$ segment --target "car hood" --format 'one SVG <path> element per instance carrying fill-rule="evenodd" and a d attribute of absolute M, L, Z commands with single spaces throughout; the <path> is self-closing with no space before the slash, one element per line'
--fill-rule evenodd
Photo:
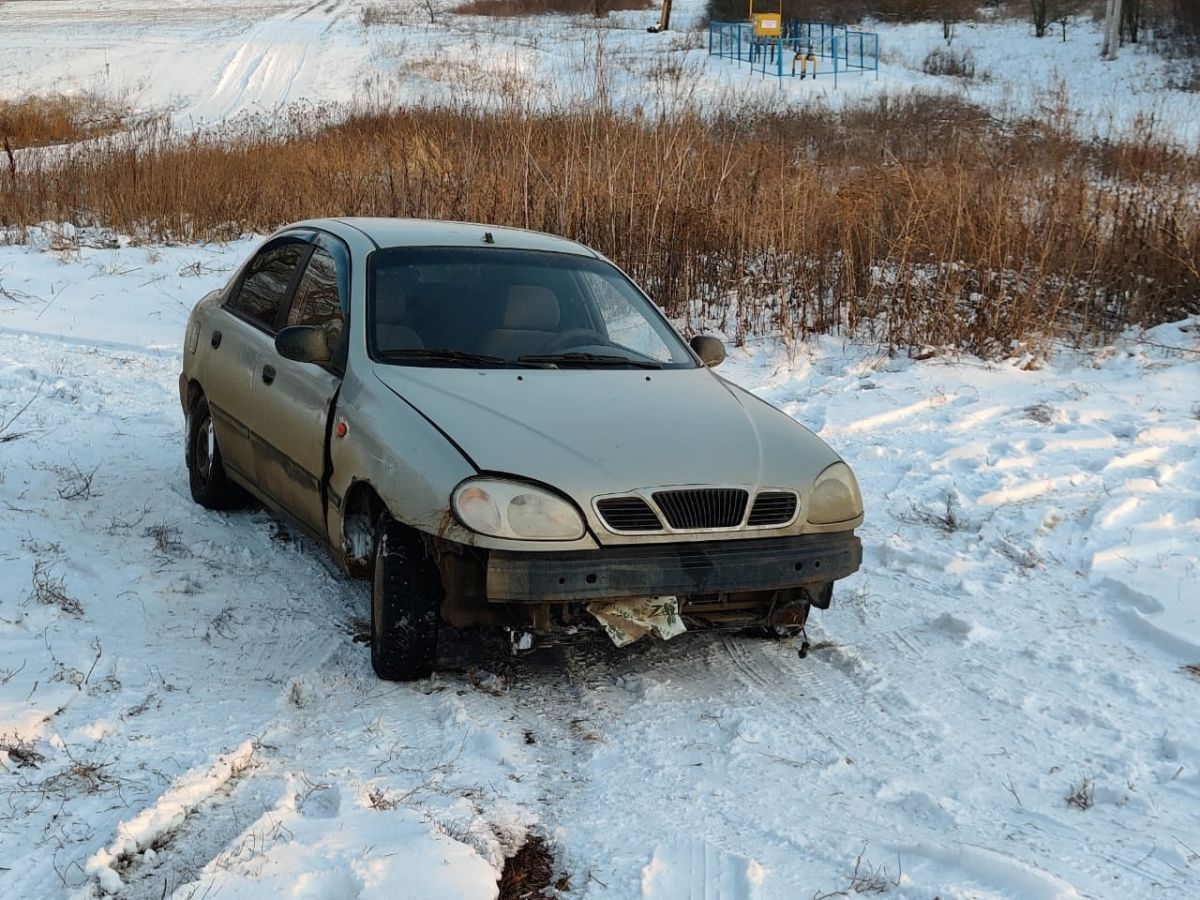
<path fill-rule="evenodd" d="M 816 474 L 839 458 L 822 440 L 781 412 L 702 368 L 654 371 L 601 369 L 524 370 L 502 369 L 480 370 L 377 365 L 377 378 L 442 430 L 481 471 L 508 474 L 539 481 L 569 494 L 586 510 L 594 496 L 669 485 L 732 485 L 754 487 L 792 487 L 806 494 Z"/>

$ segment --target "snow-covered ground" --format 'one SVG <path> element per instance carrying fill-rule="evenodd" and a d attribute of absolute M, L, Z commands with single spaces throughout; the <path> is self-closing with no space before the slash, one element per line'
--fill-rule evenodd
<path fill-rule="evenodd" d="M 1192 146 L 1200 145 L 1200 95 L 1171 89 L 1180 72 L 1147 46 L 1125 47 L 1116 63 L 1099 60 L 1100 26 L 1083 17 L 1069 27 L 1065 44 L 1057 31 L 1039 41 L 1024 20 L 957 25 L 951 49 L 972 54 L 978 70 L 973 80 L 925 75 L 921 65 L 931 49 L 945 46 L 940 23 L 863 25 L 881 33 L 880 75 L 842 77 L 838 90 L 826 76 L 813 81 L 764 79 L 731 62 L 707 57 L 703 0 L 677 0 L 669 33 L 650 35 L 644 28 L 657 22 L 658 10 L 614 13 L 598 23 L 589 17 L 505 18 L 467 17 L 451 13 L 455 0 L 153 0 L 24 0 L 0 4 L 0 31 L 4 36 L 4 65 L 0 67 L 0 97 L 54 90 L 88 90 L 123 99 L 139 109 L 170 110 L 181 127 L 215 123 L 243 111 L 269 112 L 294 102 L 428 102 L 463 101 L 558 104 L 595 96 L 599 60 L 609 99 L 619 105 L 776 99 L 780 104 L 822 102 L 834 105 L 917 91 L 954 94 L 985 104 L 1003 116 L 1057 117 L 1086 134 L 1127 131 L 1142 117 L 1153 115 L 1158 130 Z M 373 11 L 387 21 L 364 26 L 363 10 Z"/>
<path fill-rule="evenodd" d="M 795 644 L 693 635 L 618 651 L 605 646 L 548 652 L 509 663 L 469 635 L 450 636 L 443 670 L 431 681 L 405 687 L 375 680 L 364 643 L 365 590 L 339 576 L 322 552 L 260 511 L 209 514 L 188 498 L 176 377 L 185 315 L 255 244 L 85 247 L 67 230 L 0 251 L 0 898 L 75 896 L 493 898 L 501 862 L 531 831 L 547 837 L 578 898 L 803 898 L 879 891 L 898 898 L 1190 898 L 1200 895 L 1200 320 L 1160 327 L 1092 353 L 1060 348 L 1048 360 L 898 359 L 829 337 L 791 350 L 765 341 L 734 349 L 723 371 L 819 432 L 856 466 L 867 503 L 864 568 L 811 623 L 812 653 L 800 660 Z M 466 20 L 410 2 L 24 0 L 0 4 L 0 97 L 52 89 L 96 91 L 172 113 L 184 127 L 295 102 L 490 97 L 511 90 L 537 101 L 585 98 L 594 87 L 597 52 L 626 99 L 693 91 L 697 99 L 763 92 L 763 82 L 706 54 L 694 34 L 646 35 L 655 12 L 615 14 L 598 30 L 586 19 Z M 1099 63 L 1090 25 L 1038 43 L 1020 23 L 960 26 L 953 46 L 972 49 L 981 75 L 967 84 L 922 75 L 919 63 L 941 40 L 940 25 L 884 27 L 881 79 L 786 84 L 780 99 L 839 101 L 907 90 L 958 90 L 1006 115 L 1041 110 L 1060 81 L 1085 130 L 1153 113 L 1182 139 L 1198 139 L 1197 97 L 1168 89 L 1169 66 L 1147 51 L 1126 49 L 1117 65 Z M 363 6 L 402 10 L 403 23 L 362 26 Z M 674 25 L 695 24 L 702 4 L 679 0 Z"/>
<path fill-rule="evenodd" d="M 800 660 L 795 643 L 687 635 L 665 644 L 544 652 L 505 670 L 494 651 L 465 636 L 451 638 L 446 666 L 432 681 L 405 687 L 376 681 L 360 639 L 367 613 L 363 588 L 338 576 L 322 552 L 257 511 L 214 515 L 189 500 L 177 392 L 179 342 L 189 304 L 224 278 L 253 245 L 87 248 L 41 236 L 32 247 L 0 247 L 0 741 L 0 897 L 37 898 L 117 890 L 128 896 L 492 898 L 499 864 L 531 828 L 547 837 L 571 879 L 569 897 L 799 898 L 873 884 L 894 897 L 1193 897 L 1200 893 L 1200 718 L 1200 634 L 1200 321 L 1161 327 L 1099 352 L 1060 351 L 1045 363 L 893 358 L 830 338 L 793 351 L 764 344 L 734 350 L 724 372 L 816 430 L 855 463 L 866 496 L 865 564 L 812 624 L 813 653 Z M 1067 803 L 1078 790 L 1091 807 Z"/>

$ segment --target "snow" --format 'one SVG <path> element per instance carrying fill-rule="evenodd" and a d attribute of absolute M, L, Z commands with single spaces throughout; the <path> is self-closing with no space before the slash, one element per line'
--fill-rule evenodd
<path fill-rule="evenodd" d="M 29 246 L 0 246 L 0 897 L 496 897 L 499 870 L 531 832 L 545 837 L 571 883 L 566 898 L 786 898 L 877 892 L 901 898 L 1190 898 L 1200 894 L 1200 374 L 1200 319 L 1129 332 L 1109 347 L 992 362 L 962 356 L 912 360 L 828 336 L 794 348 L 764 340 L 733 348 L 721 371 L 818 432 L 854 464 L 866 502 L 864 569 L 839 585 L 831 610 L 814 614 L 806 659 L 795 643 L 689 634 L 621 649 L 600 645 L 534 654 L 514 662 L 477 636 L 449 634 L 439 675 L 415 686 L 380 683 L 369 668 L 365 588 L 342 577 L 321 550 L 258 510 L 211 514 L 191 503 L 183 465 L 178 356 L 188 309 L 250 253 L 258 237 L 220 245 L 143 246 L 58 227 L 35 232 Z M 619 90 L 614 102 L 670 97 L 700 103 L 762 92 L 764 82 L 704 53 L 696 36 L 645 34 L 652 12 L 613 15 L 606 22 L 466 19 L 398 3 L 403 23 L 362 27 L 362 2 L 34 0 L 0 5 L 5 48 L 0 97 L 51 89 L 102 91 L 195 127 L 297 101 L 493 99 L 497 83 L 540 103 L 579 100 L 593 90 L 597 47 Z M 983 75 L 966 84 L 922 75 L 919 63 L 941 40 L 940 25 L 880 26 L 885 56 L 881 78 L 771 85 L 783 102 L 846 102 L 913 90 L 957 91 L 1006 115 L 1051 114 L 1059 96 L 1081 130 L 1125 129 L 1152 113 L 1182 140 L 1198 140 L 1196 97 L 1169 89 L 1170 65 L 1143 49 L 1126 48 L 1117 64 L 1099 63 L 1093 25 L 1037 42 L 1020 22 L 960 26 L 953 47 L 971 49 Z M 697 21 L 700 2 L 676 5 L 676 28 Z M 683 76 L 647 75 L 671 63 Z"/>
<path fill-rule="evenodd" d="M 48 91 L 90 91 L 125 101 L 139 111 L 167 110 L 181 129 L 213 125 L 241 113 L 271 113 L 290 103 L 461 102 L 539 107 L 591 100 L 603 79 L 607 100 L 622 107 L 686 103 L 710 105 L 773 98 L 781 105 L 819 103 L 837 106 L 916 92 L 953 95 L 985 105 L 998 117 L 1052 119 L 1088 135 L 1125 134 L 1151 123 L 1159 134 L 1195 147 L 1200 143 L 1200 96 L 1171 87 L 1183 72 L 1148 45 L 1127 46 L 1115 63 L 1100 60 L 1101 26 L 1083 16 L 1073 22 L 1063 43 L 1059 29 L 1038 40 L 1024 18 L 957 24 L 950 46 L 952 52 L 970 52 L 978 68 L 974 80 L 925 75 L 921 65 L 930 50 L 946 46 L 939 22 L 906 25 L 863 23 L 880 34 L 882 63 L 879 75 L 848 75 L 834 88 L 831 78 L 767 80 L 732 62 L 708 57 L 703 0 L 680 0 L 674 5 L 671 33 L 647 34 L 645 26 L 657 23 L 657 10 L 613 13 L 599 22 L 589 17 L 499 18 L 456 15 L 451 0 L 279 0 L 251 4 L 236 0 L 27 0 L 0 6 L 7 64 L 0 72 L 0 97 Z M 364 25 L 363 10 L 386 12 L 386 23 Z"/>
<path fill-rule="evenodd" d="M 91 248 L 43 234 L 28 247 L 0 247 L 0 419 L 15 438 L 0 445 L 0 736 L 28 741 L 42 758 L 34 767 L 1 755 L 0 896 L 156 896 L 357 896 L 494 897 L 498 870 L 531 829 L 547 837 L 571 880 L 571 897 L 787 897 L 847 889 L 855 877 L 902 897 L 1190 897 L 1200 885 L 1200 682 L 1181 667 L 1200 662 L 1200 321 L 1163 326 L 1095 352 L 1059 348 L 1049 360 L 903 359 L 828 337 L 790 350 L 766 341 L 732 349 L 724 373 L 816 430 L 855 464 L 868 508 L 863 572 L 840 584 L 832 610 L 814 616 L 806 660 L 792 643 L 694 635 L 617 650 L 604 645 L 530 656 L 508 673 L 500 655 L 470 636 L 451 637 L 444 671 L 431 681 L 405 687 L 375 680 L 361 635 L 367 613 L 363 588 L 340 577 L 320 551 L 261 512 L 207 513 L 189 501 L 183 462 L 176 359 L 189 304 L 223 279 L 253 245 Z M 32 577 L 39 562 L 80 610 L 38 602 Z M 1081 811 L 1065 798 L 1086 781 L 1095 805 Z"/>

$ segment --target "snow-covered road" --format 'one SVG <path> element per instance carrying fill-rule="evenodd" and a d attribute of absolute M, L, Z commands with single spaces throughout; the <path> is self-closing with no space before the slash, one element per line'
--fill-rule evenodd
<path fill-rule="evenodd" d="M 1200 322 L 1161 328 L 1097 353 L 1060 352 L 1047 364 L 901 359 L 826 338 L 789 356 L 764 344 L 735 350 L 725 372 L 818 431 L 856 465 L 867 501 L 866 562 L 809 630 L 815 649 L 801 660 L 793 643 L 688 635 L 666 644 L 557 650 L 509 663 L 475 635 L 454 636 L 437 678 L 409 687 L 376 681 L 361 639 L 366 611 L 363 589 L 337 575 L 323 554 L 258 510 L 214 515 L 190 503 L 183 466 L 176 356 L 187 308 L 249 251 L 249 241 L 225 247 L 74 248 L 68 239 L 0 251 L 0 747 L 0 897 L 37 898 L 118 889 L 127 897 L 491 897 L 500 864 L 531 828 L 549 839 L 577 897 L 794 898 L 874 886 L 896 897 L 1196 897 L 1200 886 L 1200 676 L 1200 590 Z"/>

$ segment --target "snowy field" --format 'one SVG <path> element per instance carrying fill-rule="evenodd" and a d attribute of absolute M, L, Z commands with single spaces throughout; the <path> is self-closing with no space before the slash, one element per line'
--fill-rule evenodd
<path fill-rule="evenodd" d="M 177 381 L 184 320 L 195 299 L 223 282 L 258 239 L 217 246 L 96 245 L 66 229 L 36 233 L 30 246 L 0 246 L 0 897 L 477 898 L 493 898 L 502 861 L 532 832 L 546 836 L 570 882 L 562 898 L 712 898 L 763 900 L 879 894 L 899 898 L 1193 898 L 1200 895 L 1200 319 L 1131 334 L 1103 351 L 1057 348 L 1048 360 L 902 359 L 829 338 L 791 349 L 763 341 L 733 350 L 722 371 L 817 431 L 856 467 L 867 505 L 864 566 L 811 621 L 812 654 L 800 660 L 795 643 L 694 635 L 619 651 L 601 647 L 545 652 L 509 664 L 469 635 L 450 636 L 444 667 L 433 680 L 410 686 L 378 682 L 367 659 L 365 589 L 340 577 L 322 552 L 260 511 L 206 513 L 188 497 Z M 597 39 L 628 94 L 689 89 L 701 98 L 764 88 L 742 70 L 705 56 L 695 37 L 644 33 L 655 12 L 619 14 L 604 27 L 426 16 L 414 2 L 404 23 L 362 27 L 359 2 L 21 1 L 0 3 L 0 97 L 55 88 L 101 90 L 196 125 L 293 102 L 486 97 L 504 77 L 533 96 L 586 97 Z M 1167 64 L 1138 49 L 1105 69 L 1089 26 L 1039 44 L 1018 24 L 959 28 L 988 78 L 951 88 L 1006 112 L 1037 109 L 1058 76 L 1086 128 L 1158 114 L 1186 140 L 1200 129 L 1195 97 L 1169 90 Z M 940 25 L 883 29 L 885 65 L 879 81 L 788 84 L 781 97 L 846 99 L 946 85 L 919 72 Z M 693 0 L 678 4 L 675 25 L 694 23 L 702 8 Z M 683 65 L 688 79 L 663 77 L 663 59 Z"/>
<path fill-rule="evenodd" d="M 882 35 L 880 76 L 847 76 L 836 91 L 830 80 L 764 79 L 731 62 L 707 57 L 703 0 L 677 0 L 669 33 L 650 35 L 644 29 L 658 20 L 658 10 L 614 13 L 599 23 L 589 17 L 507 18 L 467 17 L 451 13 L 455 0 L 152 0 L 12 0 L 0 4 L 5 66 L 0 67 L 0 97 L 55 90 L 85 90 L 123 99 L 142 110 L 169 110 L 183 128 L 211 124 L 245 111 L 269 112 L 292 102 L 514 102 L 536 105 L 563 104 L 595 96 L 599 60 L 610 101 L 626 106 L 660 102 L 718 103 L 752 98 L 758 102 L 843 104 L 916 91 L 953 94 L 988 105 L 1000 116 L 1055 117 L 1087 134 L 1125 133 L 1142 116 L 1153 116 L 1158 129 L 1192 146 L 1200 145 L 1200 95 L 1172 89 L 1180 71 L 1145 46 L 1124 48 L 1117 63 L 1099 60 L 1100 27 L 1084 16 L 1071 24 L 1064 44 L 1058 31 L 1039 41 L 1025 20 L 957 25 L 951 49 L 972 54 L 978 72 L 973 80 L 925 75 L 921 66 L 929 50 L 945 46 L 940 22 L 913 25 L 865 24 Z M 385 13 L 384 24 L 363 25 L 363 10 Z"/>
<path fill-rule="evenodd" d="M 571 879 L 570 897 L 796 898 L 850 887 L 855 867 L 895 897 L 1196 897 L 1200 884 L 1200 668 L 1200 598 L 1200 321 L 1159 328 L 1094 354 L 1063 350 L 1047 364 L 894 359 L 828 338 L 794 353 L 762 345 L 734 351 L 724 372 L 814 428 L 855 463 L 867 499 L 866 562 L 809 630 L 816 649 L 802 661 L 794 644 L 698 635 L 633 649 L 554 651 L 520 661 L 512 677 L 468 637 L 451 640 L 448 664 L 433 681 L 407 687 L 376 681 L 361 636 L 367 614 L 365 591 L 337 575 L 322 553 L 257 511 L 214 515 L 188 498 L 177 384 L 179 345 L 189 304 L 222 279 L 253 245 L 88 249 L 43 237 L 31 248 L 0 248 L 0 725 L 9 750 L 0 773 L 0 896 L 34 898 L 112 889 L 133 897 L 251 897 L 492 897 L 499 863 L 532 826 L 550 838 Z"/>

